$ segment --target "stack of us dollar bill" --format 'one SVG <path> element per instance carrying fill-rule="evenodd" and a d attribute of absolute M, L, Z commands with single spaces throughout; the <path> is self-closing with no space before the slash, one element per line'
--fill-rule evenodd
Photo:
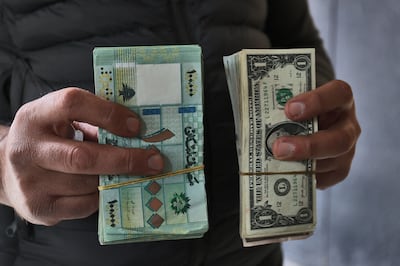
<path fill-rule="evenodd" d="M 315 181 L 314 170 L 316 161 L 310 160 L 298 162 L 285 162 L 274 159 L 272 148 L 274 141 L 281 136 L 311 134 L 317 131 L 317 123 L 316 119 L 300 122 L 289 121 L 284 114 L 284 107 L 287 101 L 294 96 L 315 89 L 315 54 L 314 49 L 294 49 L 280 50 L 258 49 L 246 49 L 230 56 L 224 57 L 224 62 L 234 115 L 239 167 L 240 171 L 240 232 L 244 246 L 251 246 L 293 239 L 305 238 L 313 232 L 316 224 Z"/>
<path fill-rule="evenodd" d="M 126 106 L 139 115 L 142 121 L 142 133 L 136 138 L 123 138 L 112 134 L 103 129 L 99 129 L 99 143 L 132 148 L 157 148 L 165 157 L 167 166 L 163 175 L 147 177 L 118 175 L 100 175 L 99 238 L 101 244 L 194 238 L 201 237 L 208 229 L 208 224 L 205 185 L 203 166 L 203 150 L 202 59 L 200 46 L 191 45 L 185 46 L 154 46 L 132 47 L 98 48 L 93 51 L 95 87 L 96 94 L 103 98 Z"/>

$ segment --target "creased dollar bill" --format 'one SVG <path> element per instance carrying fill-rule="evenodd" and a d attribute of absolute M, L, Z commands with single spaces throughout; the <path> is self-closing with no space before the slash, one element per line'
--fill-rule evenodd
<path fill-rule="evenodd" d="M 316 224 L 315 181 L 314 170 L 316 161 L 310 160 L 298 162 L 285 162 L 274 159 L 272 148 L 274 141 L 281 136 L 292 135 L 304 135 L 311 134 L 317 131 L 317 120 L 298 122 L 288 120 L 284 113 L 284 107 L 287 101 L 294 96 L 315 89 L 315 54 L 314 49 L 289 49 L 283 50 L 261 49 L 246 49 L 230 56 L 224 57 L 224 62 L 234 115 L 240 176 L 241 209 L 240 232 L 245 247 L 306 237 L 313 232 Z"/>
<path fill-rule="evenodd" d="M 108 175 L 100 176 L 99 239 L 101 244 L 193 238 L 201 237 L 208 230 L 208 223 L 204 173 L 203 168 L 203 109 L 202 102 L 203 96 L 201 47 L 194 45 L 184 46 L 158 46 L 95 48 L 94 53 L 94 73 L 96 94 L 103 98 L 126 106 L 139 115 L 142 121 L 142 132 L 138 138 L 123 138 L 112 134 L 103 129 L 99 129 L 99 143 L 134 148 L 157 148 L 166 158 L 166 177 L 153 179 L 135 176 Z"/>

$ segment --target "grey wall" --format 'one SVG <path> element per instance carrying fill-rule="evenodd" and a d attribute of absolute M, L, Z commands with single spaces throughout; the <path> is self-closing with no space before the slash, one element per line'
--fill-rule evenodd
<path fill-rule="evenodd" d="M 358 116 L 363 132 L 357 146 L 357 150 L 350 175 L 345 181 L 330 189 L 318 192 L 318 226 L 314 236 L 304 241 L 293 241 L 284 244 L 285 266 L 339 266 L 344 265 L 359 266 L 379 266 L 400 265 L 400 212 L 399 208 L 400 196 L 400 125 L 400 29 L 400 2 L 396 0 L 309 0 L 312 13 L 334 63 L 338 78 L 348 81 L 352 86 L 354 91 Z"/>

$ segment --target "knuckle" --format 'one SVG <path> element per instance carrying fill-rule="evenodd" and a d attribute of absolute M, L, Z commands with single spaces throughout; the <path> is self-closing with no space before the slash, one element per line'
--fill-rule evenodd
<path fill-rule="evenodd" d="M 340 88 L 342 97 L 347 101 L 352 101 L 353 97 L 353 92 L 351 86 L 346 82 L 342 80 L 336 80 L 335 83 L 337 83 L 337 88 Z"/>
<path fill-rule="evenodd" d="M 354 126 L 355 134 L 357 139 L 359 138 L 362 132 L 361 126 L 360 126 L 358 122 L 356 122 Z"/>
<path fill-rule="evenodd" d="M 57 218 L 56 217 L 54 213 L 53 207 L 50 207 L 54 204 L 50 204 L 45 207 L 40 206 L 34 210 L 33 216 L 37 219 L 39 224 L 46 226 L 52 226 L 61 221 Z M 46 210 L 43 209 L 46 208 Z"/>
<path fill-rule="evenodd" d="M 8 157 L 11 163 L 14 164 L 20 162 L 21 157 L 25 155 L 26 155 L 27 149 L 25 146 L 26 145 L 12 145 L 8 147 L 7 151 Z"/>
<path fill-rule="evenodd" d="M 32 108 L 33 102 L 28 102 L 20 107 L 17 112 L 15 116 L 14 122 L 18 121 L 25 120 L 32 114 Z"/>
<path fill-rule="evenodd" d="M 332 178 L 331 176 L 332 182 L 331 186 L 332 185 L 337 184 L 341 182 L 348 176 L 350 171 L 350 167 L 343 167 L 339 169 L 332 173 Z"/>
<path fill-rule="evenodd" d="M 24 135 L 28 133 L 31 134 L 35 132 L 32 132 L 31 127 L 35 125 L 36 123 L 38 110 L 38 104 L 36 104 L 38 100 L 30 102 L 29 102 L 21 106 L 16 113 L 12 124 L 11 125 L 10 129 L 13 133 L 12 135 L 14 139 L 22 134 Z"/>
<path fill-rule="evenodd" d="M 80 145 L 76 145 L 71 148 L 71 149 L 68 156 L 67 156 L 65 164 L 67 169 L 71 169 L 71 170 L 80 172 L 84 172 L 88 169 L 92 169 L 94 166 L 96 162 L 96 156 L 90 152 L 87 148 Z"/>
<path fill-rule="evenodd" d="M 50 199 L 35 194 L 30 196 L 26 197 L 25 204 L 24 204 L 26 209 L 25 213 L 26 219 L 33 223 L 47 226 L 51 226 L 57 223 L 58 221 L 55 214 L 56 210 L 54 207 L 54 202 Z"/>
<path fill-rule="evenodd" d="M 345 179 L 349 174 L 350 172 L 350 168 L 351 170 L 350 166 L 346 166 L 348 167 L 343 167 L 342 169 L 338 171 L 338 180 L 341 181 Z"/>
<path fill-rule="evenodd" d="M 345 158 L 346 160 L 348 169 L 350 170 L 351 164 L 352 161 L 355 155 L 356 149 L 355 144 L 350 150 L 349 148 L 349 153 L 348 151 Z"/>
<path fill-rule="evenodd" d="M 53 198 L 54 199 L 51 199 L 49 203 L 46 207 L 46 210 L 40 210 L 39 217 L 42 217 L 43 224 L 47 226 L 51 226 L 56 224 L 61 221 L 61 219 L 57 217 L 57 199 Z M 45 205 L 40 205 L 43 206 Z"/>
<path fill-rule="evenodd" d="M 353 148 L 358 137 L 358 133 L 356 128 L 354 127 L 349 127 L 346 129 L 342 130 L 340 140 L 338 147 L 343 153 L 348 152 Z"/>
<path fill-rule="evenodd" d="M 25 143 L 13 143 L 7 147 L 7 152 L 8 158 L 11 164 L 11 165 L 26 166 L 28 165 L 28 162 L 32 160 L 32 150 L 29 144 L 30 143 L 23 142 Z"/>
<path fill-rule="evenodd" d="M 46 221 L 45 217 L 49 217 L 48 213 L 50 209 L 51 208 L 47 207 L 45 208 L 42 203 L 35 201 L 35 202 L 28 205 L 27 205 L 30 215 L 33 219 L 40 220 L 42 224 L 44 222 Z"/>
<path fill-rule="evenodd" d="M 62 91 L 62 95 L 57 97 L 55 97 L 55 104 L 62 110 L 66 112 L 71 112 L 69 111 L 74 110 L 75 107 L 80 105 L 82 97 L 84 90 L 78 88 L 70 87 L 72 88 L 67 88 Z"/>

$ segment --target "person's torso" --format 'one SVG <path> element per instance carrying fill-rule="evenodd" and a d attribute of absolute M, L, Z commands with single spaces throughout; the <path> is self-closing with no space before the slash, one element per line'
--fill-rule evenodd
<path fill-rule="evenodd" d="M 269 48 L 270 42 L 264 31 L 267 9 L 267 0 L 202 0 L 150 0 L 142 1 L 110 0 L 36 0 L 3 0 L 4 19 L 13 50 L 18 54 L 13 64 L 10 88 L 12 114 L 23 104 L 51 91 L 70 86 L 77 86 L 93 91 L 92 49 L 99 46 L 126 46 L 182 44 L 198 44 L 202 47 L 204 63 L 205 149 L 206 182 L 209 207 L 210 231 L 204 239 L 196 240 L 153 242 L 149 243 L 99 247 L 97 240 L 97 215 L 81 220 L 63 222 L 53 227 L 33 226 L 34 234 L 20 241 L 21 250 L 25 251 L 25 261 L 39 255 L 42 263 L 46 261 L 51 265 L 58 265 L 54 258 L 62 256 L 66 266 L 78 261 L 85 266 L 100 261 L 105 265 L 126 265 L 130 261 L 135 261 L 137 265 L 157 265 L 157 261 L 162 260 L 162 265 L 193 265 L 195 260 L 204 261 L 207 255 L 208 261 L 219 262 L 223 258 L 230 257 L 231 265 L 256 265 L 273 250 L 273 246 L 243 250 L 239 234 L 239 184 L 233 119 L 223 66 L 222 56 L 231 54 L 243 48 Z"/>

